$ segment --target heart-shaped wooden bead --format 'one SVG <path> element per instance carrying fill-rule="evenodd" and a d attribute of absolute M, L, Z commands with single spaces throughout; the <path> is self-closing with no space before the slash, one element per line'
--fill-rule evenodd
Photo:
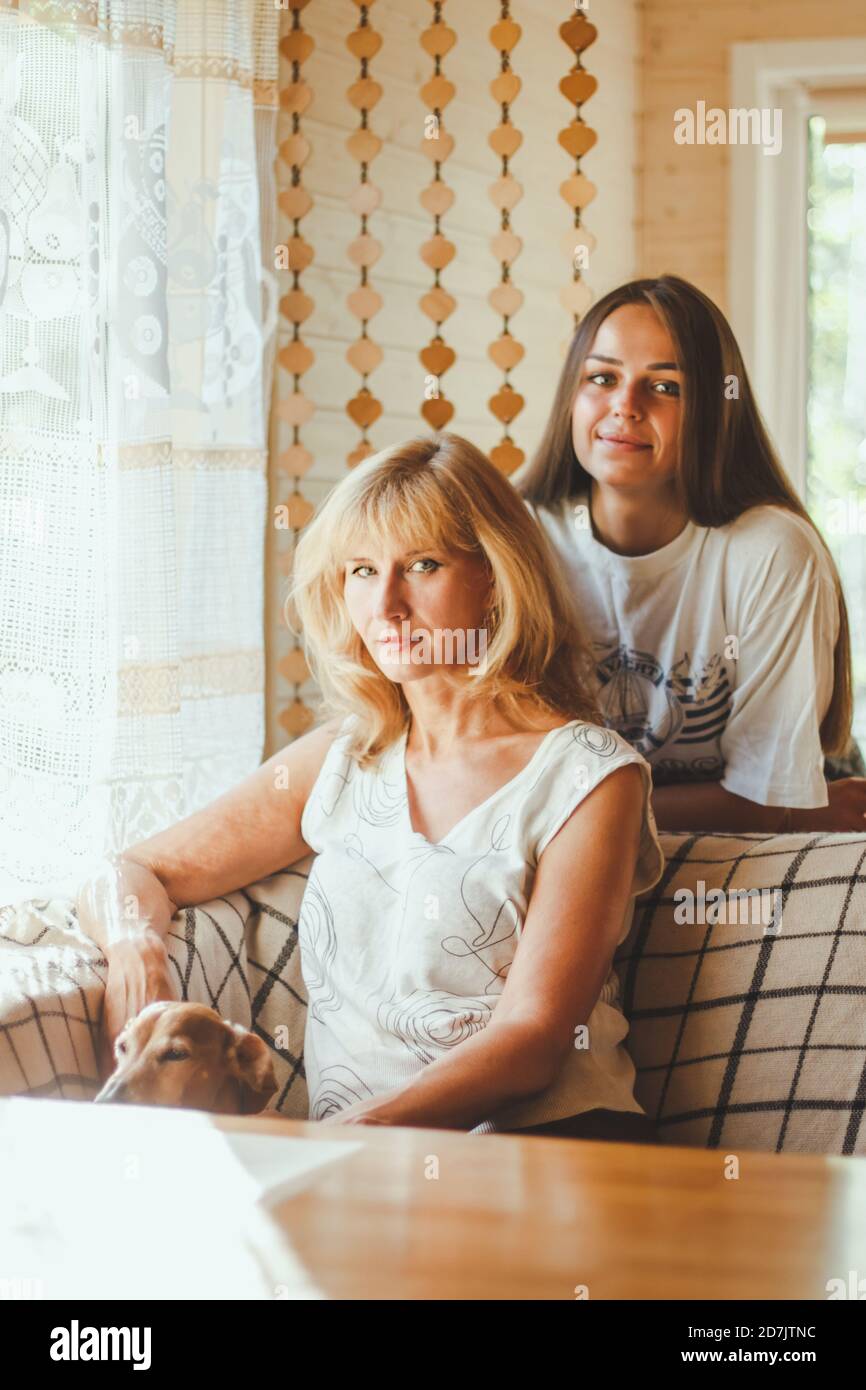
<path fill-rule="evenodd" d="M 503 230 L 490 240 L 491 249 L 496 259 L 505 264 L 510 265 L 516 258 L 522 249 L 523 241 L 510 230 Z"/>
<path fill-rule="evenodd" d="M 578 316 L 582 316 L 592 302 L 593 296 L 589 286 L 582 280 L 577 280 L 562 288 L 559 293 L 560 301 L 565 309 Z"/>
<path fill-rule="evenodd" d="M 316 47 L 312 36 L 307 32 L 301 29 L 289 31 L 279 42 L 279 51 L 288 61 L 303 64 Z"/>
<path fill-rule="evenodd" d="M 580 105 L 591 97 L 597 89 L 598 83 L 595 77 L 583 69 L 574 69 L 560 81 L 559 88 L 566 99 L 576 105 Z"/>
<path fill-rule="evenodd" d="M 380 188 L 369 181 L 365 181 L 354 188 L 347 201 L 351 209 L 359 215 L 368 216 L 378 208 L 382 199 L 382 193 Z"/>
<path fill-rule="evenodd" d="M 298 427 L 307 422 L 314 413 L 314 408 L 311 402 L 299 393 L 290 393 L 289 395 L 277 400 L 274 406 L 274 412 L 277 418 L 292 427 Z"/>
<path fill-rule="evenodd" d="M 349 87 L 346 94 L 350 102 L 357 110 L 372 110 L 379 102 L 383 94 L 383 87 L 371 78 L 367 77 L 358 80 Z"/>
<path fill-rule="evenodd" d="M 488 137 L 488 144 L 499 157 L 512 157 L 521 146 L 523 139 L 522 133 L 509 123 L 502 123 L 492 131 Z"/>
<path fill-rule="evenodd" d="M 290 684 L 303 685 L 309 679 L 311 674 L 302 649 L 296 648 L 284 656 L 277 664 L 277 670 Z"/>
<path fill-rule="evenodd" d="M 303 185 L 299 184 L 282 190 L 278 196 L 278 206 L 286 215 L 294 220 L 302 218 L 312 207 L 312 198 Z"/>
<path fill-rule="evenodd" d="M 364 286 L 353 291 L 347 296 L 346 303 L 351 313 L 364 322 L 371 319 L 382 309 L 383 303 L 381 295 L 369 286 Z"/>
<path fill-rule="evenodd" d="M 423 401 L 421 412 L 424 419 L 436 430 L 442 429 L 450 421 L 454 414 L 454 407 L 452 403 L 442 396 Z"/>
<path fill-rule="evenodd" d="M 381 403 L 368 390 L 362 390 L 346 404 L 346 412 L 359 428 L 366 429 L 376 421 L 382 413 L 383 408 Z"/>
<path fill-rule="evenodd" d="M 312 725 L 315 719 L 315 712 L 298 700 L 286 706 L 277 717 L 282 728 L 291 736 L 299 736 L 306 732 Z"/>
<path fill-rule="evenodd" d="M 352 241 L 347 248 L 347 254 L 352 263 L 359 267 L 371 267 L 377 262 L 382 253 L 383 247 L 380 241 L 368 234 L 363 234 Z"/>
<path fill-rule="evenodd" d="M 561 184 L 559 191 L 564 200 L 572 207 L 585 208 L 596 195 L 597 189 L 595 185 L 581 173 L 572 176 Z"/>
<path fill-rule="evenodd" d="M 364 337 L 355 341 L 346 351 L 346 358 L 352 367 L 362 375 L 369 374 L 382 362 L 384 354 L 381 347 L 368 338 Z"/>
<path fill-rule="evenodd" d="M 426 211 L 432 216 L 443 216 L 453 204 L 455 197 L 454 191 L 443 180 L 435 180 L 420 193 L 419 200 Z"/>
<path fill-rule="evenodd" d="M 440 126 L 438 136 L 422 139 L 421 144 L 422 152 L 433 162 L 445 162 L 453 151 L 455 143 L 453 137 Z"/>
<path fill-rule="evenodd" d="M 573 52 L 582 52 L 594 42 L 597 36 L 597 29 L 582 15 L 577 15 L 559 26 L 559 34 Z"/>
<path fill-rule="evenodd" d="M 457 36 L 455 31 L 445 24 L 440 22 L 433 25 L 423 31 L 420 37 L 420 42 L 425 51 L 432 57 L 444 57 L 455 44 Z"/>
<path fill-rule="evenodd" d="M 524 398 L 510 387 L 503 387 L 497 394 L 489 399 L 488 405 L 492 413 L 502 422 L 507 424 L 517 416 L 523 408 L 525 404 Z"/>
<path fill-rule="evenodd" d="M 489 90 L 495 101 L 502 103 L 509 103 L 515 100 L 521 89 L 522 84 L 520 78 L 510 70 L 502 73 L 490 83 Z"/>
<path fill-rule="evenodd" d="M 300 167 L 306 162 L 311 150 L 311 146 L 304 136 L 298 132 L 291 135 L 279 146 L 279 156 L 287 165 Z"/>
<path fill-rule="evenodd" d="M 456 91 L 455 86 L 443 76 L 439 74 L 427 82 L 419 91 L 423 102 L 428 108 L 443 110 L 452 100 Z"/>
<path fill-rule="evenodd" d="M 510 441 L 503 441 L 491 450 L 489 456 L 491 461 L 498 470 L 506 476 L 510 476 L 520 465 L 524 461 L 525 453 Z"/>
<path fill-rule="evenodd" d="M 367 129 L 358 129 L 345 142 L 347 150 L 351 157 L 360 163 L 366 163 L 372 161 L 380 152 L 382 145 L 382 140 L 371 131 Z"/>
<path fill-rule="evenodd" d="M 313 247 L 300 236 L 292 236 L 287 243 L 288 255 L 288 269 L 294 272 L 302 273 L 312 262 L 315 254 Z"/>
<path fill-rule="evenodd" d="M 597 143 L 597 135 L 595 131 L 583 122 L 577 121 L 560 131 L 558 136 L 558 140 L 562 147 L 571 155 L 576 158 L 583 156 Z"/>
<path fill-rule="evenodd" d="M 311 314 L 315 306 L 312 298 L 299 289 L 293 289 L 279 300 L 279 312 L 285 318 L 294 323 L 301 323 Z"/>
<path fill-rule="evenodd" d="M 312 502 L 299 493 L 293 493 L 287 499 L 285 504 L 287 512 L 287 518 L 291 527 L 298 530 L 305 526 L 314 513 L 315 509 Z"/>
<path fill-rule="evenodd" d="M 278 418 L 293 427 L 299 427 L 306 423 L 315 413 L 315 408 L 312 402 L 300 392 L 293 392 L 279 399 L 275 406 L 275 412 Z"/>
<path fill-rule="evenodd" d="M 280 92 L 280 108 L 289 114 L 304 114 L 312 99 L 312 89 L 306 82 L 300 81 L 288 83 Z"/>
<path fill-rule="evenodd" d="M 508 282 L 495 287 L 488 296 L 488 301 L 496 313 L 509 318 L 518 311 L 524 302 L 524 294 L 516 287 Z"/>
<path fill-rule="evenodd" d="M 277 469 L 293 477 L 301 477 L 309 470 L 315 460 L 312 453 L 301 444 L 292 444 L 282 453 L 277 456 L 276 463 Z"/>
<path fill-rule="evenodd" d="M 428 345 L 419 353 L 419 357 L 427 372 L 436 376 L 440 376 L 450 368 L 456 359 L 456 353 L 439 338 Z"/>
<path fill-rule="evenodd" d="M 506 19 L 495 24 L 489 31 L 489 39 L 496 49 L 501 51 L 510 52 L 518 42 L 522 34 L 521 26 L 512 20 Z"/>
<path fill-rule="evenodd" d="M 525 351 L 524 347 L 508 333 L 504 333 L 488 347 L 488 355 L 502 372 L 513 369 L 523 358 Z"/>
<path fill-rule="evenodd" d="M 346 456 L 346 464 L 350 469 L 358 466 L 363 460 L 371 455 L 375 452 L 374 446 L 368 443 L 361 443 Z"/>
<path fill-rule="evenodd" d="M 358 59 L 372 59 L 378 52 L 382 45 L 382 38 L 380 34 L 369 26 L 364 26 L 356 29 L 349 34 L 345 41 L 350 52 Z"/>
<path fill-rule="evenodd" d="M 426 315 L 438 324 L 443 322 L 453 313 L 457 306 L 456 301 L 449 293 L 439 286 L 426 293 L 419 301 L 419 306 Z"/>
<path fill-rule="evenodd" d="M 510 210 L 523 198 L 523 187 L 511 174 L 497 180 L 488 187 L 488 194 L 491 200 L 497 208 Z"/>
<path fill-rule="evenodd" d="M 315 355 L 308 345 L 300 339 L 296 339 L 281 348 L 277 355 L 277 363 L 287 371 L 299 376 L 309 370 L 315 360 Z"/>
<path fill-rule="evenodd" d="M 456 245 L 441 234 L 437 234 L 421 245 L 420 254 L 422 259 L 431 269 L 442 270 L 450 263 L 456 252 Z"/>

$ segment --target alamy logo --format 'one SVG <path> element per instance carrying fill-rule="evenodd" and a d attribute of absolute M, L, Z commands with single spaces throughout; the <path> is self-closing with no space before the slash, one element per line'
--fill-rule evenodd
<path fill-rule="evenodd" d="M 150 1369 L 151 1363 L 151 1327 L 110 1327 L 80 1326 L 76 1318 L 68 1328 L 59 1326 L 52 1329 L 50 1353 L 51 1359 L 58 1361 L 134 1361 L 134 1370 Z"/>
<path fill-rule="evenodd" d="M 768 933 L 778 934 L 781 923 L 783 896 L 781 889 L 745 889 L 733 890 L 711 889 L 707 893 L 705 880 L 697 880 L 697 893 L 685 887 L 674 891 L 674 920 L 678 925 L 711 924 L 763 924 Z"/>
<path fill-rule="evenodd" d="M 782 109 L 734 108 L 727 110 L 714 107 L 708 109 L 704 100 L 699 100 L 694 111 L 690 108 L 679 108 L 674 113 L 674 139 L 676 144 L 742 145 L 749 144 L 762 146 L 764 155 L 778 155 L 782 147 Z"/>

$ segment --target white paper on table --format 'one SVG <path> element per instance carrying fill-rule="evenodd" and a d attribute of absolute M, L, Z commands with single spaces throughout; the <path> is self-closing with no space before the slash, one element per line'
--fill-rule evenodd
<path fill-rule="evenodd" d="M 140 1106 L 94 1106 L 79 1102 L 19 1098 L 0 1102 L 0 1297 L 20 1296 L 15 1289 L 36 1287 L 40 1297 L 96 1299 L 318 1298 L 323 1296 L 293 1251 L 289 1238 L 268 1214 L 270 1206 L 303 1189 L 324 1166 L 356 1152 L 361 1143 L 312 1140 L 295 1136 L 220 1132 L 206 1113 Z"/>

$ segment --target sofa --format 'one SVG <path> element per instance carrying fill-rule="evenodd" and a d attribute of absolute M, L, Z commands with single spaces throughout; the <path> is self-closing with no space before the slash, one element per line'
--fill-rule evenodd
<path fill-rule="evenodd" d="M 666 868 L 657 886 L 637 900 L 631 930 L 615 956 L 622 1006 L 630 1024 L 627 1045 L 636 1066 L 636 1097 L 656 1124 L 662 1143 L 723 1149 L 836 1154 L 866 1154 L 866 881 L 866 833 L 840 834 L 662 834 Z M 180 909 L 172 920 L 168 945 L 181 997 L 213 1006 L 225 1018 L 252 1028 L 272 1049 L 279 1087 L 267 1108 L 290 1118 L 308 1118 L 303 1049 L 306 1004 L 296 923 L 313 856 L 259 882 L 199 906 Z M 90 1100 L 100 1087 L 96 1057 L 106 970 L 104 955 L 80 930 L 72 901 L 34 900 L 0 909 L 0 1094 Z"/>

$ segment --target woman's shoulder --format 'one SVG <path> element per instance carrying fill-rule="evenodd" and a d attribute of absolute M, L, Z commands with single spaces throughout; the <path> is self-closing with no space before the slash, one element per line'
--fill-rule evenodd
<path fill-rule="evenodd" d="M 650 766 L 644 756 L 613 728 L 580 719 L 575 719 L 551 731 L 549 751 L 546 766 L 552 773 L 580 778 L 581 768 L 587 776 L 600 777 L 615 766 L 626 763 Z"/>
<path fill-rule="evenodd" d="M 730 555 L 747 563 L 751 556 L 760 561 L 765 568 L 771 564 L 781 566 L 793 574 L 800 575 L 804 568 L 830 576 L 830 567 L 826 550 L 820 536 L 811 522 L 788 507 L 777 504 L 761 504 L 748 509 L 723 527 L 716 528 L 717 535 Z"/>
<path fill-rule="evenodd" d="M 537 858 L 559 829 L 588 795 L 623 767 L 637 767 L 641 775 L 639 783 L 621 791 L 626 800 L 639 795 L 642 806 L 642 826 L 639 862 L 640 891 L 657 881 L 664 861 L 657 839 L 651 801 L 652 787 L 651 767 L 643 755 L 615 730 L 585 720 L 575 720 L 563 727 L 551 741 L 551 753 L 532 790 L 537 792 L 536 798 L 528 798 L 530 823 L 533 833 L 533 852 Z"/>
<path fill-rule="evenodd" d="M 546 503 L 540 502 L 533 502 L 523 496 L 523 501 L 529 510 L 538 520 L 547 522 L 554 521 L 559 522 L 572 516 L 576 508 L 587 505 L 588 501 L 587 493 L 583 492 L 573 495 L 568 495 Z"/>
<path fill-rule="evenodd" d="M 555 549 L 564 550 L 573 556 L 581 557 L 587 546 L 579 544 L 583 538 L 592 539 L 589 503 L 586 494 L 561 498 L 549 503 L 533 503 L 524 498 L 527 508 Z"/>

